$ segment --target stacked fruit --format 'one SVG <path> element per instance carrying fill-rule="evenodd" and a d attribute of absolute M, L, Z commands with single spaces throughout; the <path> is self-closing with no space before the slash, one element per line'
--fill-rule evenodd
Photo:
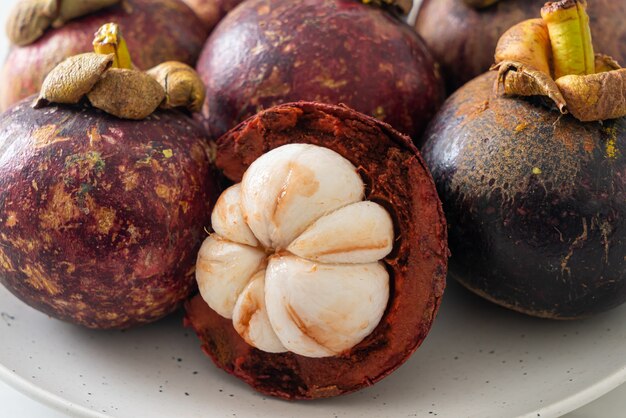
<path fill-rule="evenodd" d="M 585 316 L 625 301 L 624 162 L 620 149 L 625 127 L 624 72 L 608 55 L 594 55 L 585 1 L 565 0 L 545 4 L 541 17 L 515 25 L 499 40 L 494 71 L 467 84 L 444 104 L 444 85 L 436 63 L 418 34 L 401 19 L 411 11 L 412 1 L 300 0 L 252 0 L 240 1 L 185 0 L 136 1 L 23 0 L 14 11 L 7 31 L 15 46 L 4 65 L 0 99 L 6 111 L 0 118 L 0 281 L 21 300 L 52 316 L 93 328 L 123 328 L 154 321 L 185 304 L 187 325 L 193 326 L 214 363 L 265 393 L 289 399 L 311 399 L 348 393 L 378 381 L 400 366 L 424 340 L 436 315 L 445 287 L 450 232 L 452 277 L 490 300 L 533 315 L 562 318 Z M 428 38 L 433 50 L 450 52 L 461 76 L 444 66 L 451 90 L 472 67 L 442 36 Z M 497 16 L 515 0 L 467 2 Z M 426 1 L 417 27 L 447 14 L 425 17 L 436 6 Z M 435 182 L 415 145 L 423 142 Z M 207 33 L 224 16 L 203 45 Z"/>

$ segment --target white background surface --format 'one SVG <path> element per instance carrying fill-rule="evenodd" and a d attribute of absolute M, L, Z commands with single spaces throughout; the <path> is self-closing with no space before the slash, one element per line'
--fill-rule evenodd
<path fill-rule="evenodd" d="M 5 418 L 59 418 L 67 416 L 35 401 L 20 393 L 6 384 L 0 381 L 0 417 Z M 626 384 L 616 389 L 608 394 L 588 405 L 565 416 L 568 418 L 620 418 L 626 416 Z M 4 22 L 8 8 L 17 0 L 0 0 L 0 20 Z M 5 36 L 0 36 L 0 56 L 5 56 L 7 45 Z M 2 329 L 0 329 L 0 344 L 4 344 L 7 340 L 2 335 Z M 597 361 L 601 363 L 603 359 L 598 358 Z"/>

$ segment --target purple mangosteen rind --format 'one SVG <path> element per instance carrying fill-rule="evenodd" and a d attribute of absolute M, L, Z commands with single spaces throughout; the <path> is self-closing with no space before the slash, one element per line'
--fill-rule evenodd
<path fill-rule="evenodd" d="M 426 47 L 414 30 L 386 11 L 351 0 L 336 0 L 321 2 L 314 0 L 251 0 L 242 4 L 225 17 L 209 38 L 196 67 L 207 87 L 207 97 L 201 119 L 210 137 L 215 140 L 242 121 L 262 110 L 278 104 L 301 100 L 307 100 L 332 104 L 343 104 L 388 123 L 401 132 L 417 139 L 444 99 L 443 83 L 435 63 Z"/>
<path fill-rule="evenodd" d="M 194 273 L 195 259 L 207 227 L 215 191 L 208 147 L 201 128 L 189 117 L 177 111 L 158 111 L 141 121 L 122 120 L 87 106 L 50 105 L 43 109 L 32 109 L 33 98 L 28 98 L 8 111 L 0 119 L 0 282 L 15 295 L 31 306 L 53 317 L 93 328 L 124 328 L 154 321 L 173 311 L 195 288 Z"/>
<path fill-rule="evenodd" d="M 476 78 L 450 97 L 427 131 L 422 151 L 432 173 L 447 216 L 451 252 L 450 275 L 476 293 L 499 304 L 524 313 L 547 318 L 568 319 L 584 317 L 610 309 L 626 301 L 626 182 L 626 158 L 622 152 L 626 139 L 626 119 L 622 118 L 600 122 L 583 123 L 547 107 L 534 99 L 509 98 L 494 94 L 493 87 L 498 74 L 489 73 Z"/>

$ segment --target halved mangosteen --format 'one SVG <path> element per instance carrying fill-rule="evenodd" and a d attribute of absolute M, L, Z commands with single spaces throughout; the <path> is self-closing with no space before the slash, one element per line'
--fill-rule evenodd
<path fill-rule="evenodd" d="M 212 217 L 215 233 L 207 238 L 199 254 L 196 274 L 201 293 L 186 304 L 188 325 L 193 327 L 202 341 L 202 348 L 217 366 L 245 381 L 260 392 L 287 399 L 313 399 L 340 395 L 374 384 L 400 366 L 420 345 L 430 329 L 443 294 L 448 256 L 445 221 L 432 179 L 412 141 L 382 122 L 347 108 L 303 101 L 270 108 L 240 124 L 218 140 L 217 164 L 227 178 L 236 183 L 219 198 Z"/>

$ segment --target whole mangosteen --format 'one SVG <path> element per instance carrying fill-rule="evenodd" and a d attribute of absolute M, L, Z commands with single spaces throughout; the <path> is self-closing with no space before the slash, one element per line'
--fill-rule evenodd
<path fill-rule="evenodd" d="M 184 62 L 191 65 L 195 63 L 209 31 L 182 0 L 100 0 L 85 2 L 66 0 L 21 0 L 16 6 L 7 20 L 7 31 L 13 45 L 0 74 L 0 110 L 4 110 L 18 101 L 38 92 L 45 77 L 54 67 L 66 58 L 90 50 L 93 36 L 100 26 L 108 22 L 116 22 L 123 30 L 133 54 L 134 64 L 141 69 L 147 69 L 169 60 Z"/>
<path fill-rule="evenodd" d="M 448 220 L 451 252 L 450 275 L 477 294 L 506 307 L 535 316 L 563 319 L 583 317 L 615 307 L 626 300 L 626 159 L 623 149 L 626 145 L 626 82 L 626 72 L 607 56 L 594 54 L 583 0 L 548 2 L 542 10 L 542 18 L 525 21 L 508 30 L 499 42 L 496 52 L 498 74 L 487 73 L 470 82 L 452 95 L 429 127 L 423 152 L 433 174 Z"/>
<path fill-rule="evenodd" d="M 177 96 L 197 97 L 195 107 L 201 105 L 204 97 L 198 89 L 200 81 L 193 69 L 180 63 L 167 63 L 154 69 L 149 75 L 136 70 L 114 67 L 119 64 L 116 57 L 128 55 L 113 45 L 109 45 L 117 52 L 107 55 L 88 53 L 69 58 L 56 67 L 46 79 L 35 109 L 32 98 L 22 101 L 0 117 L 0 282 L 15 295 L 31 306 L 53 317 L 94 328 L 124 328 L 157 320 L 177 308 L 194 288 L 194 262 L 207 227 L 215 188 L 207 145 L 202 130 L 189 115 L 177 110 L 156 109 L 183 105 L 193 109 L 193 102 L 176 102 Z M 121 43 L 112 25 L 106 38 Z M 158 83 L 169 72 L 167 87 Z"/>
<path fill-rule="evenodd" d="M 393 15 L 395 9 L 408 12 L 409 5 L 382 8 L 352 0 L 249 0 L 234 10 L 220 23 L 207 42 L 196 67 L 207 87 L 207 99 L 202 114 L 203 123 L 211 138 L 217 138 L 242 121 L 263 109 L 285 102 L 309 100 L 334 104 L 343 103 L 363 113 L 376 117 L 416 140 L 443 100 L 443 86 L 434 62 L 422 41 L 409 26 Z M 386 1 L 373 3 L 399 3 Z"/>
<path fill-rule="evenodd" d="M 198 256 L 196 273 L 200 294 L 187 303 L 187 323 L 196 330 L 205 352 L 220 367 L 265 394 L 288 399 L 315 399 L 352 392 L 377 382 L 399 367 L 417 348 L 428 334 L 444 292 L 448 252 L 444 216 L 430 175 L 411 140 L 380 121 L 344 107 L 308 102 L 300 102 L 269 108 L 239 125 L 218 140 L 217 167 L 235 184 L 221 195 L 212 214 L 213 233 L 205 240 Z"/>
<path fill-rule="evenodd" d="M 415 27 L 426 43 L 441 67 L 448 91 L 452 92 L 468 81 L 488 70 L 493 62 L 493 52 L 500 37 L 507 29 L 523 20 L 539 16 L 537 12 L 547 0 L 424 0 L 418 15 Z M 594 43 L 599 49 L 621 62 L 626 62 L 626 27 L 623 23 L 626 19 L 626 2 L 610 0 L 591 0 L 589 6 Z"/>

